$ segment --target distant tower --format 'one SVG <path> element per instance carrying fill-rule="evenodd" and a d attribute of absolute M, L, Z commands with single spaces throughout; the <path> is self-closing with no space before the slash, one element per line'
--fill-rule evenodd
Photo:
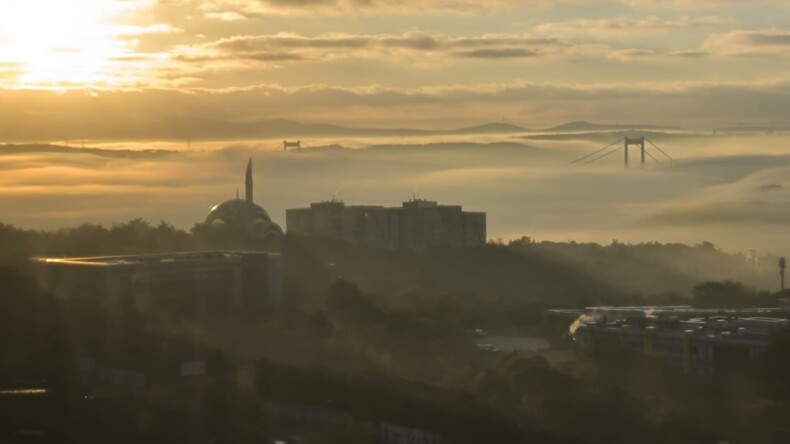
<path fill-rule="evenodd" d="M 301 149 L 301 142 L 302 141 L 298 140 L 294 142 L 290 142 L 284 139 L 283 144 L 283 149 L 285 152 L 288 148 L 292 148 Z"/>
<path fill-rule="evenodd" d="M 253 195 L 253 187 L 252 164 L 252 159 L 250 158 L 247 165 L 246 174 L 246 200 L 249 204 L 254 202 Z"/>
<path fill-rule="evenodd" d="M 785 257 L 780 257 L 778 265 L 779 265 L 781 282 L 781 291 L 785 291 L 785 276 L 786 262 Z"/>
<path fill-rule="evenodd" d="M 645 163 L 645 136 L 631 138 L 626 136 L 624 139 L 624 162 L 626 170 L 629 164 L 629 155 L 628 150 L 630 145 L 634 145 L 639 146 L 641 154 L 641 168 L 644 169 Z"/>

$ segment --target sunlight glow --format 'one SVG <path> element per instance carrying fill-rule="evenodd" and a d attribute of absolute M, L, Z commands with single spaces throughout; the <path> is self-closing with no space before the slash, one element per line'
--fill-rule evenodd
<path fill-rule="evenodd" d="M 150 28 L 123 25 L 115 22 L 124 13 L 147 6 L 150 1 L 68 0 L 2 0 L 0 4 L 0 58 L 6 65 L 14 67 L 11 75 L 0 72 L 0 86 L 21 87 L 52 87 L 56 88 L 113 85 L 122 84 L 130 79 L 123 71 L 124 58 L 133 54 L 136 43 L 131 36 L 150 31 Z"/>

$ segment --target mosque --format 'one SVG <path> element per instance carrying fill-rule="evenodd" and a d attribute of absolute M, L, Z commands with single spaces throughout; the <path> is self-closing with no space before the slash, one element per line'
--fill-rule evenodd
<path fill-rule="evenodd" d="M 209 226 L 226 226 L 241 230 L 257 238 L 264 239 L 282 236 L 283 232 L 280 226 L 271 220 L 269 215 L 264 208 L 254 202 L 253 197 L 252 159 L 250 158 L 247 164 L 245 190 L 245 199 L 240 199 L 238 193 L 235 199 L 229 200 L 212 206 L 204 223 Z"/>

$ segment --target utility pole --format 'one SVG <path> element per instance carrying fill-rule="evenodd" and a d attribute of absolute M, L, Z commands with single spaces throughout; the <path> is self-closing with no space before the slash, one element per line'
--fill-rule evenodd
<path fill-rule="evenodd" d="M 778 265 L 780 270 L 779 270 L 781 281 L 781 291 L 785 291 L 785 276 L 786 262 L 785 257 L 780 257 Z"/>

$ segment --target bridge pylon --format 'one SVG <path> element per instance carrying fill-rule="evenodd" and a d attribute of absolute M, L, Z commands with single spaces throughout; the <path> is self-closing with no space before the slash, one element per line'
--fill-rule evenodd
<path fill-rule="evenodd" d="M 639 146 L 640 150 L 641 160 L 641 169 L 644 169 L 645 165 L 645 136 L 635 137 L 630 137 L 626 136 L 623 140 L 624 140 L 624 167 L 627 169 L 629 166 L 629 146 Z"/>

